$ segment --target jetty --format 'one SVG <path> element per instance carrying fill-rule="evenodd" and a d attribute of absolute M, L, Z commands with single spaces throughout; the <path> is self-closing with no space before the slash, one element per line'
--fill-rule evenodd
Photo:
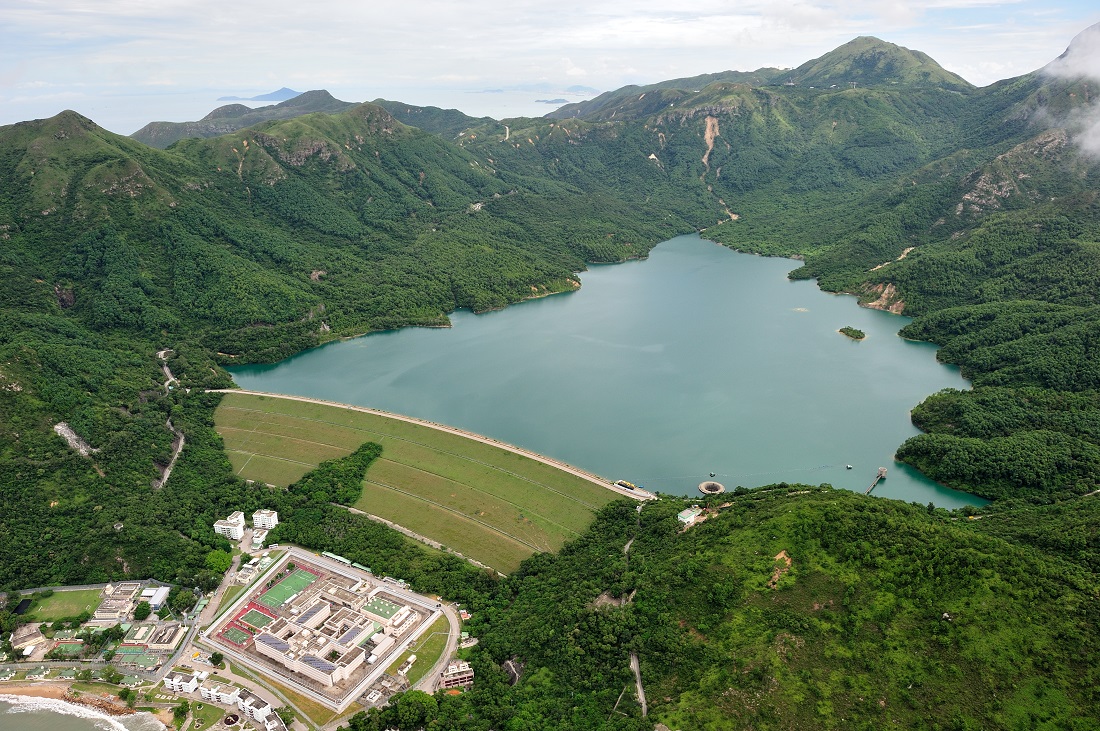
<path fill-rule="evenodd" d="M 883 467 L 879 467 L 878 471 L 876 476 L 870 485 L 865 492 L 865 494 L 870 494 L 880 481 L 886 478 L 887 472 L 887 468 Z"/>

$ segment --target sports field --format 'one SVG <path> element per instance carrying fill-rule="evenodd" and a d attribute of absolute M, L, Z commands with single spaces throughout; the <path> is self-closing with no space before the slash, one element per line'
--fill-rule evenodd
<path fill-rule="evenodd" d="M 272 622 L 272 618 L 255 609 L 251 609 L 238 619 L 240 621 L 257 629 L 262 629 Z"/>
<path fill-rule="evenodd" d="M 278 609 L 290 598 L 314 582 L 318 578 L 313 574 L 301 569 L 297 569 L 257 599 L 258 602 L 272 609 Z"/>
<path fill-rule="evenodd" d="M 88 589 L 71 591 L 61 590 L 55 590 L 52 596 L 40 600 L 32 610 L 33 618 L 40 621 L 50 621 L 78 616 L 83 613 L 94 611 L 102 601 L 101 589 Z"/>
<path fill-rule="evenodd" d="M 228 640 L 238 645 L 244 645 L 248 643 L 251 638 L 249 634 L 237 628 L 231 627 L 224 630 L 221 634 Z"/>
<path fill-rule="evenodd" d="M 368 440 L 382 444 L 384 454 L 368 470 L 362 497 L 355 508 L 391 521 L 504 572 L 514 570 L 521 560 L 536 552 L 555 550 L 581 533 L 591 523 L 594 511 L 617 497 L 612 491 L 558 468 L 496 446 L 417 424 L 341 407 L 266 396 L 226 393 L 214 419 L 231 461 L 241 477 L 281 486 L 294 482 L 321 461 L 346 455 Z"/>

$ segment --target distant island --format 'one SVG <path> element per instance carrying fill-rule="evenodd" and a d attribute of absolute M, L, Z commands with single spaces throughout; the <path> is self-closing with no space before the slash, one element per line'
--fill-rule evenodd
<path fill-rule="evenodd" d="M 846 326 L 837 331 L 854 340 L 863 340 L 866 336 L 864 331 L 848 326 Z"/>
<path fill-rule="evenodd" d="M 561 98 L 555 99 L 537 99 L 535 103 L 556 104 L 563 104 L 568 103 L 568 100 Z"/>
<path fill-rule="evenodd" d="M 250 97 L 227 96 L 219 97 L 216 101 L 274 101 L 279 102 L 288 100 L 296 97 L 303 93 L 284 87 L 276 91 L 256 96 Z"/>

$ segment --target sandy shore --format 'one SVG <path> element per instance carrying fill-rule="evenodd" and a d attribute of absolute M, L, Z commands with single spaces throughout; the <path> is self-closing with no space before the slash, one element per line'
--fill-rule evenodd
<path fill-rule="evenodd" d="M 38 697 L 62 700 L 71 685 L 67 682 L 20 683 L 16 684 L 3 682 L 0 685 L 0 694 Z"/>
<path fill-rule="evenodd" d="M 37 683 L 16 682 L 18 683 L 0 682 L 0 695 L 10 695 L 43 698 L 66 701 L 65 696 L 71 685 L 68 681 L 45 681 Z M 170 728 L 173 723 L 173 714 L 170 709 L 158 708 L 151 713 L 165 726 Z"/>

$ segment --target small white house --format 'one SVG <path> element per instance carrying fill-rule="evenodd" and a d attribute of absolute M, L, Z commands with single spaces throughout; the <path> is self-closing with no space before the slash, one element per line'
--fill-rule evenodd
<path fill-rule="evenodd" d="M 697 506 L 693 506 L 680 512 L 677 517 L 678 521 L 686 527 L 688 527 L 694 524 L 698 521 L 699 517 L 703 513 L 703 509 Z"/>

